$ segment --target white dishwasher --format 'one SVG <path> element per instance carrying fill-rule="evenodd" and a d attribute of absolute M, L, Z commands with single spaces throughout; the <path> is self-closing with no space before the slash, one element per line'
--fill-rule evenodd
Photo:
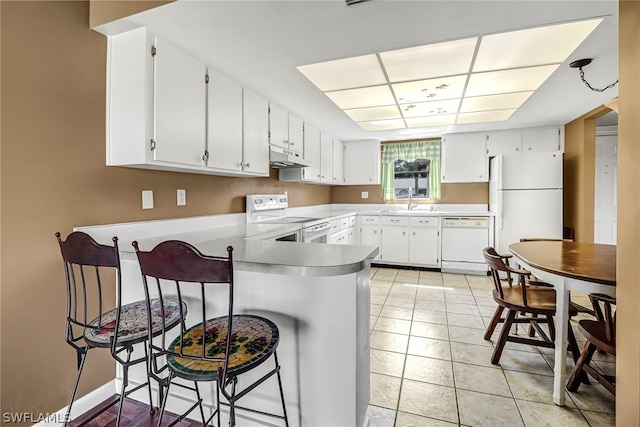
<path fill-rule="evenodd" d="M 442 235 L 441 242 L 442 246 L 441 250 L 442 256 L 441 268 L 442 272 L 486 275 L 488 269 L 481 251 L 489 245 L 489 217 L 442 217 Z"/>

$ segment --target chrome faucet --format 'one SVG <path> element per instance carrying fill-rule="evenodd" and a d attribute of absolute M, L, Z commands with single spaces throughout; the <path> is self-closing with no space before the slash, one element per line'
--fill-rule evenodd
<path fill-rule="evenodd" d="M 407 209 L 410 210 L 416 207 L 418 206 L 416 204 L 412 204 L 412 191 L 413 191 L 412 187 L 409 187 L 409 193 L 408 204 Z"/>

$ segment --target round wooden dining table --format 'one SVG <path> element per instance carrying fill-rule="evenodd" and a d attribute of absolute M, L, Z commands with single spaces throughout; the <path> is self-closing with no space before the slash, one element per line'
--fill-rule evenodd
<path fill-rule="evenodd" d="M 553 400 L 558 405 L 563 406 L 565 402 L 565 380 L 570 290 L 585 294 L 601 293 L 616 297 L 616 246 L 611 245 L 554 240 L 544 241 L 540 240 L 515 243 L 510 245 L 509 249 L 514 256 L 516 262 L 540 279 L 554 286 L 556 290 L 556 329 Z"/>

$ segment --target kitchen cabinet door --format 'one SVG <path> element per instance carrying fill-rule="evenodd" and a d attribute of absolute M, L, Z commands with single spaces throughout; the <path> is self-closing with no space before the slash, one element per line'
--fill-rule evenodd
<path fill-rule="evenodd" d="M 303 154 L 304 144 L 304 124 L 302 120 L 298 117 L 290 113 L 288 115 L 288 141 L 290 150 L 298 153 Z"/>
<path fill-rule="evenodd" d="M 213 168 L 228 171 L 242 171 L 243 161 L 243 101 L 242 86 L 219 72 L 209 69 L 209 81 L 207 85 L 208 97 L 207 146 L 208 155 L 207 166 Z"/>
<path fill-rule="evenodd" d="M 310 162 L 310 166 L 303 168 L 303 180 L 307 181 L 318 182 L 320 181 L 321 171 L 321 139 L 319 130 L 309 124 L 305 124 L 304 129 L 304 159 Z"/>
<path fill-rule="evenodd" d="M 288 112 L 276 104 L 270 103 L 269 108 L 269 142 L 270 144 L 289 149 L 289 137 Z"/>
<path fill-rule="evenodd" d="M 495 131 L 487 133 L 487 151 L 489 157 L 495 156 L 499 154 L 515 154 L 521 152 L 522 142 L 522 130 L 509 130 L 507 131 Z"/>
<path fill-rule="evenodd" d="M 411 228 L 409 235 L 409 264 L 422 266 L 439 267 L 439 233 L 437 228 L 428 228 Z"/>
<path fill-rule="evenodd" d="M 380 231 L 378 225 L 365 225 L 363 224 L 360 229 L 360 244 L 364 246 L 372 246 L 380 248 Z M 380 250 L 374 259 L 374 261 L 379 261 L 381 257 Z"/>
<path fill-rule="evenodd" d="M 344 156 L 343 161 L 344 183 L 347 185 L 371 185 L 380 184 L 380 144 L 379 140 L 363 140 L 361 141 L 348 141 L 344 142 Z"/>
<path fill-rule="evenodd" d="M 205 126 L 206 114 L 206 65 L 163 39 L 155 38 L 154 73 L 154 135 L 153 160 L 197 166 L 202 166 L 206 142 Z"/>
<path fill-rule="evenodd" d="M 562 133 L 560 126 L 552 126 L 550 127 L 546 127 L 526 128 L 522 130 L 522 148 L 523 152 L 540 151 L 562 151 L 561 140 Z"/>
<path fill-rule="evenodd" d="M 333 138 L 328 135 L 324 133 L 320 133 L 320 153 L 321 157 L 320 164 L 320 182 L 327 184 L 331 184 L 333 177 Z"/>
<path fill-rule="evenodd" d="M 409 251 L 408 228 L 403 226 L 383 226 L 381 229 L 381 258 L 383 262 L 398 263 L 406 264 L 409 259 Z"/>
<path fill-rule="evenodd" d="M 243 89 L 243 170 L 245 173 L 260 176 L 269 176 L 269 115 L 268 111 L 269 107 L 267 99 L 247 89 Z"/>
<path fill-rule="evenodd" d="M 343 163 L 344 149 L 344 145 L 341 140 L 333 139 L 333 148 L 332 171 L 333 176 L 332 181 L 332 185 L 343 185 Z"/>
<path fill-rule="evenodd" d="M 486 145 L 488 136 L 484 133 L 465 133 L 463 134 L 453 134 L 445 135 L 442 140 L 441 181 L 443 183 L 484 182 L 488 182 L 488 161 Z"/>

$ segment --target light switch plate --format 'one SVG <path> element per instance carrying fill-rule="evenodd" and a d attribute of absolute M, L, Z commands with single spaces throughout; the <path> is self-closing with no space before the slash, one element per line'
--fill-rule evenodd
<path fill-rule="evenodd" d="M 184 189 L 177 189 L 177 206 L 186 206 L 186 190 Z"/>
<path fill-rule="evenodd" d="M 367 191 L 363 191 L 362 193 L 361 191 L 361 198 L 366 199 L 368 198 L 368 193 Z"/>
<path fill-rule="evenodd" d="M 154 209 L 153 192 L 152 190 L 143 190 L 142 193 L 142 209 Z"/>

